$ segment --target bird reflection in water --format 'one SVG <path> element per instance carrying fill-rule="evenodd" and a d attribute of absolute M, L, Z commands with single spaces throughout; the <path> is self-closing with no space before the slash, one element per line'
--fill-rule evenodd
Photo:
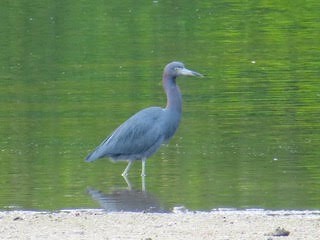
<path fill-rule="evenodd" d="M 123 211 L 130 212 L 138 212 L 159 213 L 170 212 L 164 208 L 156 197 L 145 190 L 145 181 L 143 176 L 142 179 L 142 190 L 133 189 L 130 181 L 127 177 L 123 177 L 128 185 L 127 189 L 115 189 L 108 193 L 105 193 L 99 190 L 92 188 L 87 189 L 88 194 L 92 197 L 92 199 L 99 203 L 102 208 L 108 212 L 119 212 Z"/>

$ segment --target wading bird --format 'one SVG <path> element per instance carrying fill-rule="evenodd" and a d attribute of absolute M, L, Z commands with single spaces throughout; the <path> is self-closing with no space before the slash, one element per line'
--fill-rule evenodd
<path fill-rule="evenodd" d="M 165 108 L 157 107 L 150 107 L 139 111 L 122 124 L 109 136 L 91 153 L 86 157 L 86 161 L 90 162 L 103 157 L 108 157 L 115 161 L 122 160 L 128 161 L 128 164 L 122 175 L 126 177 L 134 161 L 138 160 L 142 160 L 142 167 L 141 176 L 145 176 L 145 165 L 146 159 L 152 155 L 160 148 L 161 144 L 170 140 L 176 131 L 180 122 L 182 110 L 182 99 L 180 90 L 176 83 L 177 76 L 195 76 L 202 77 L 201 74 L 185 68 L 183 63 L 179 62 L 171 62 L 164 67 L 163 78 L 163 84 L 164 90 L 167 96 L 167 104 Z"/>

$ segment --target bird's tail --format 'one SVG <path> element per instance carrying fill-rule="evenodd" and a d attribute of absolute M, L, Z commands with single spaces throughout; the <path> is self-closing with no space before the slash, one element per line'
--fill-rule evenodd
<path fill-rule="evenodd" d="M 107 156 L 106 151 L 106 147 L 105 145 L 108 139 L 108 138 L 102 142 L 95 150 L 86 157 L 85 161 L 87 162 L 91 162 L 98 159 L 103 157 L 106 156 Z"/>
<path fill-rule="evenodd" d="M 91 162 L 97 160 L 98 158 L 96 155 L 96 151 L 94 151 L 88 155 L 85 159 L 86 162 Z"/>

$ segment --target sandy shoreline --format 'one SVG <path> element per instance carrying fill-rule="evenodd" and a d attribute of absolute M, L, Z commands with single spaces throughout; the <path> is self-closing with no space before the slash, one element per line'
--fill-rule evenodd
<path fill-rule="evenodd" d="M 213 239 L 218 240 L 237 239 L 262 239 L 266 240 L 277 239 L 284 239 L 288 240 L 295 239 L 320 239 L 320 211 L 275 211 L 253 210 L 242 211 L 220 210 L 209 212 L 185 213 L 180 212 L 176 213 L 109 213 L 99 210 L 64 210 L 66 211 L 52 212 L 14 211 L 4 211 L 0 212 L 0 239 L 100 239 Z M 275 236 L 280 232 L 274 231 L 279 227 L 284 231 L 284 235 L 290 234 L 287 236 Z"/>

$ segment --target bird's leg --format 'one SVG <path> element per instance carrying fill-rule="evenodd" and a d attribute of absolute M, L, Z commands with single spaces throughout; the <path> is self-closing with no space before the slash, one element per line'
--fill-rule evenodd
<path fill-rule="evenodd" d="M 133 161 L 128 161 L 128 165 L 127 166 L 122 174 L 122 176 L 127 176 L 130 169 L 132 165 Z"/>
<path fill-rule="evenodd" d="M 140 177 L 142 178 L 142 182 L 141 186 L 142 188 L 142 192 L 145 192 L 146 190 L 145 177 L 145 176 Z"/>
<path fill-rule="evenodd" d="M 141 175 L 142 177 L 146 176 L 145 171 L 145 166 L 146 158 L 143 158 L 142 161 L 142 168 Z"/>
<path fill-rule="evenodd" d="M 132 186 L 130 181 L 128 177 L 126 176 L 128 175 L 123 175 L 123 177 L 128 187 L 128 190 L 132 191 L 130 190 L 132 190 Z"/>

